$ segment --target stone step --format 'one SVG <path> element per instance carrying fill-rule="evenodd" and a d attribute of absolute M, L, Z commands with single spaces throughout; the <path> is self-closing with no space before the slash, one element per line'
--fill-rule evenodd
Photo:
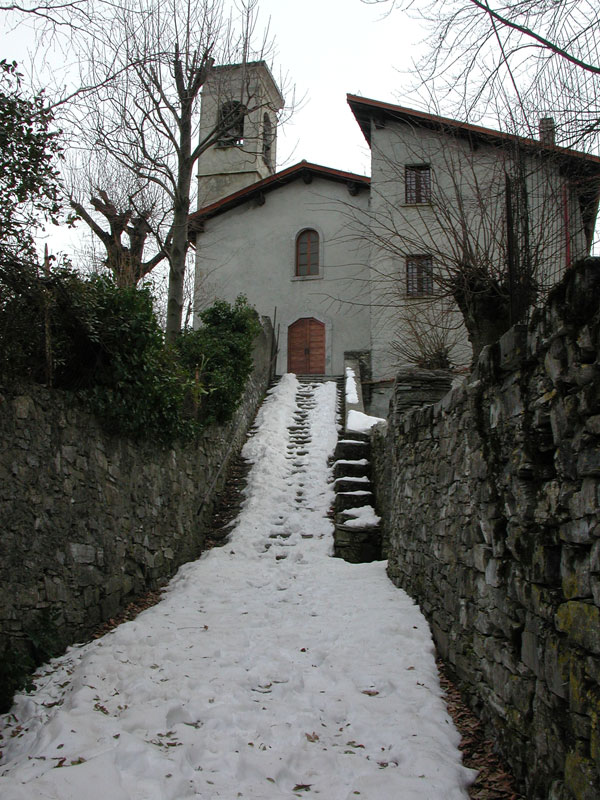
<path fill-rule="evenodd" d="M 337 383 L 339 385 L 341 381 L 343 384 L 343 376 L 335 375 L 336 376 L 320 375 L 296 375 L 297 380 L 301 385 L 308 384 L 328 382 L 332 381 Z"/>
<path fill-rule="evenodd" d="M 368 477 L 364 476 L 342 476 L 344 477 L 337 478 L 334 483 L 336 493 L 351 493 L 355 491 L 365 491 L 372 492 L 372 486 Z"/>
<path fill-rule="evenodd" d="M 356 477 L 365 476 L 370 477 L 370 465 L 368 459 L 364 458 L 362 459 L 353 460 L 347 459 L 341 459 L 333 463 L 333 470 L 334 478 L 340 478 L 346 476 Z"/>
<path fill-rule="evenodd" d="M 366 563 L 381 559 L 381 536 L 378 528 L 361 529 L 353 528 L 348 528 L 342 525 L 336 525 L 334 533 L 334 556 L 342 558 L 351 563 Z"/>
<path fill-rule="evenodd" d="M 354 491 L 350 492 L 340 492 L 336 493 L 334 508 L 336 513 L 338 513 L 349 508 L 357 508 L 366 505 L 373 505 L 373 494 L 369 491 Z"/>
<path fill-rule="evenodd" d="M 354 439 L 345 438 L 338 441 L 335 451 L 335 460 L 358 460 L 364 458 L 368 458 L 370 453 L 370 446 L 367 442 Z"/>

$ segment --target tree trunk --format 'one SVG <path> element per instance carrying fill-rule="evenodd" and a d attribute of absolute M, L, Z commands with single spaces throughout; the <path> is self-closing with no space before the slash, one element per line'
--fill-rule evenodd
<path fill-rule="evenodd" d="M 186 259 L 189 242 L 188 235 L 191 177 L 193 165 L 191 155 L 191 118 L 192 110 L 191 106 L 182 108 L 180 127 L 180 149 L 178 163 L 178 175 L 173 214 L 171 245 L 169 249 L 169 260 L 170 264 L 166 326 L 166 343 L 172 344 L 180 332 L 182 323 Z"/>
<path fill-rule="evenodd" d="M 466 268 L 465 272 L 453 283 L 452 294 L 462 314 L 473 352 L 473 364 L 475 364 L 483 347 L 495 342 L 511 327 L 510 310 L 510 293 L 496 281 L 492 280 L 487 275 L 478 275 Z"/>

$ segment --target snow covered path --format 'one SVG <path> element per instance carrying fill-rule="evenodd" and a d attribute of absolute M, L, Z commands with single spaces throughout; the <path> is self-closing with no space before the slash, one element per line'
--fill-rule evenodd
<path fill-rule="evenodd" d="M 353 565 L 330 557 L 333 527 L 325 515 L 333 499 L 327 461 L 336 443 L 334 383 L 300 389 L 306 409 L 297 408 L 298 384 L 294 376 L 285 376 L 260 410 L 257 433 L 246 443 L 244 455 L 253 461 L 245 504 L 229 543 L 182 567 L 159 603 L 95 642 L 72 649 L 41 671 L 35 694 L 19 696 L 10 716 L 4 717 L 4 758 L 0 765 L 0 797 L 4 800 L 176 800 L 210 798 L 266 800 L 320 795 L 325 800 L 464 800 L 471 772 L 460 765 L 459 738 L 442 703 L 429 628 L 413 602 L 387 580 L 384 563 Z"/>

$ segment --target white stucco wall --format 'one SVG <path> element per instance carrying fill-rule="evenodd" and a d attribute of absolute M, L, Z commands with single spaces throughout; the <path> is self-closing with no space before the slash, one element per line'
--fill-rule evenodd
<path fill-rule="evenodd" d="M 474 147 L 466 140 L 421 127 L 387 121 L 384 127 L 373 126 L 371 134 L 372 158 L 371 204 L 368 216 L 369 237 L 374 244 L 370 262 L 373 303 L 371 311 L 371 333 L 373 345 L 373 368 L 379 375 L 392 374 L 400 359 L 389 342 L 405 341 L 411 334 L 407 325 L 408 318 L 427 314 L 434 321 L 438 312 L 441 325 L 448 326 L 453 360 L 456 365 L 468 365 L 471 359 L 471 349 L 459 312 L 442 311 L 442 303 L 407 297 L 405 257 L 410 254 L 432 254 L 435 268 L 443 269 L 444 263 L 456 263 L 460 250 L 460 219 L 467 221 L 471 235 L 476 237 L 492 263 L 506 263 L 506 229 L 505 172 L 514 172 L 513 154 L 509 148 L 492 147 L 478 141 Z M 583 257 L 586 251 L 579 209 L 570 187 L 559 171 L 560 159 L 541 154 L 534 155 L 520 150 L 526 183 L 530 220 L 530 249 L 533 254 L 535 275 L 541 290 L 548 290 L 564 273 L 567 261 L 565 206 L 567 201 L 570 223 L 570 251 L 572 260 Z M 405 204 L 405 165 L 430 164 L 433 203 L 413 206 Z M 459 195 L 463 204 L 462 212 L 454 211 Z"/>
<path fill-rule="evenodd" d="M 308 186 L 301 178 L 264 195 L 264 204 L 260 206 L 253 200 L 206 221 L 204 232 L 198 235 L 195 289 L 196 312 L 220 298 L 232 301 L 242 292 L 260 314 L 275 318 L 279 331 L 279 352 L 276 371 L 280 374 L 287 370 L 287 333 L 289 325 L 303 317 L 313 317 L 326 325 L 326 373 L 332 375 L 342 374 L 344 352 L 351 350 L 370 350 L 368 244 L 357 240 L 349 223 L 352 209 L 368 207 L 368 192 L 364 190 L 352 197 L 343 183 L 315 177 Z M 318 277 L 295 278 L 295 242 L 297 234 L 304 228 L 314 228 L 320 235 L 320 273 Z"/>

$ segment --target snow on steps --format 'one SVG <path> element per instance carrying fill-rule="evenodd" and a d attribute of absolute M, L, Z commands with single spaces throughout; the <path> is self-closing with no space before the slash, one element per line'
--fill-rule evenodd
<path fill-rule="evenodd" d="M 334 473 L 336 494 L 335 509 L 334 555 L 353 563 L 364 563 L 382 559 L 381 544 L 380 519 L 376 514 L 373 507 L 374 501 L 370 479 L 370 435 L 366 432 L 358 432 L 346 430 L 338 442 L 335 453 Z M 345 369 L 346 384 L 343 391 L 342 401 L 345 401 L 345 413 L 343 417 L 347 423 L 350 409 L 364 414 L 358 377 L 360 373 L 358 363 L 347 362 Z"/>

